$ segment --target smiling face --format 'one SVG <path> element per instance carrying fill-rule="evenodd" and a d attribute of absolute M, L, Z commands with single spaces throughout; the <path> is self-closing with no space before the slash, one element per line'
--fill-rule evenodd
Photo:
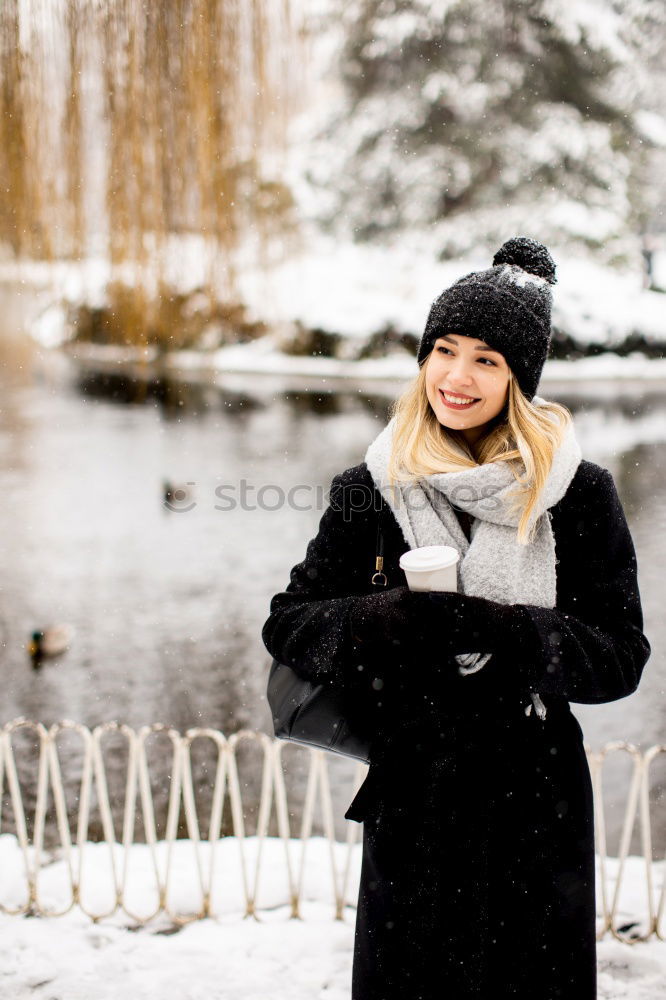
<path fill-rule="evenodd" d="M 483 435 L 486 424 L 500 413 L 507 399 L 510 374 L 510 370 L 502 354 L 493 350 L 481 339 L 451 333 L 438 338 L 426 363 L 425 385 L 429 402 L 440 424 L 447 428 L 461 432 L 471 446 Z"/>

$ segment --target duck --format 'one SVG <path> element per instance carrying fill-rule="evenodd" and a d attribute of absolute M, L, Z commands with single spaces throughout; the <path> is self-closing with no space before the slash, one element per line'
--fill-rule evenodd
<path fill-rule="evenodd" d="M 179 511 L 191 509 L 189 506 L 185 507 L 183 505 L 190 502 L 193 497 L 193 492 L 191 488 L 196 484 L 192 482 L 174 484 L 167 480 L 163 480 L 163 504 L 167 509 Z"/>
<path fill-rule="evenodd" d="M 67 624 L 46 625 L 32 632 L 30 641 L 27 646 L 27 650 L 31 658 L 34 669 L 39 667 L 43 658 L 53 658 L 63 653 L 69 646 L 74 633 L 72 626 Z"/>

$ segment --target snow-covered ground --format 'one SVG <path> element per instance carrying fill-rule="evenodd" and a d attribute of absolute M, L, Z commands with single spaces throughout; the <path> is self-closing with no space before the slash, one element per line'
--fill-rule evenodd
<path fill-rule="evenodd" d="M 318 906 L 304 921 L 258 922 L 250 918 L 225 925 L 209 919 L 192 924 L 171 935 L 145 930 L 135 932 L 107 925 L 94 925 L 79 913 L 51 919 L 0 916 L 0 993 L 5 1000 L 117 1000 L 123 995 L 130 1000 L 349 1000 L 353 949 L 353 912 L 346 915 L 344 922 L 331 920 L 326 907 Z M 666 994 L 666 943 L 659 941 L 629 945 L 606 939 L 598 944 L 599 1000 L 658 1000 Z"/>
<path fill-rule="evenodd" d="M 248 918 L 225 926 L 209 919 L 186 927 L 174 935 L 130 931 L 108 926 L 95 926 L 79 914 L 48 920 L 14 917 L 0 917 L 0 993 L 4 1000 L 56 1000 L 116 1000 L 124 995 L 129 1000 L 312 1000 L 321 996 L 329 1000 L 349 1000 L 354 921 L 332 922 L 324 907 L 306 921 L 291 920 L 280 923 L 260 923 Z"/>
<path fill-rule="evenodd" d="M 335 358 L 287 358 L 279 353 L 280 340 L 298 322 L 308 329 L 321 329 L 344 336 L 338 360 L 351 359 L 368 336 L 388 326 L 420 336 L 431 301 L 448 285 L 470 271 L 490 267 L 491 260 L 479 256 L 439 263 L 434 245 L 405 236 L 382 245 L 343 243 L 311 229 L 304 232 L 301 249 L 287 252 L 266 271 L 253 266 L 248 248 L 246 265 L 239 258 L 238 291 L 249 310 L 248 317 L 267 323 L 275 332 L 257 342 L 199 354 L 208 365 L 223 371 L 279 369 L 316 371 L 320 362 L 334 374 Z M 553 324 L 582 344 L 604 345 L 610 350 L 632 333 L 663 342 L 666 338 L 666 294 L 643 289 L 640 271 L 616 271 L 587 259 L 571 257 L 552 248 L 558 267 L 558 283 L 554 288 Z M 0 268 L 0 280 L 21 282 L 26 291 L 48 287 L 49 291 L 30 326 L 32 335 L 45 347 L 56 346 L 69 338 L 63 303 L 101 304 L 110 275 L 106 263 L 92 260 L 81 264 L 3 264 Z M 166 269 L 170 283 L 184 293 L 197 287 L 204 279 L 205 246 L 201 238 L 193 236 L 172 241 Z M 402 352 L 395 357 L 364 362 L 363 378 L 376 371 L 381 378 L 389 371 L 398 377 L 411 372 L 410 357 Z M 659 274 L 666 270 L 664 252 L 657 257 Z"/>
<path fill-rule="evenodd" d="M 466 273 L 491 267 L 493 256 L 477 255 L 445 262 L 438 261 L 436 243 L 429 244 L 427 234 L 402 234 L 381 244 L 342 243 L 312 230 L 305 238 L 302 250 L 275 264 L 268 275 L 249 267 L 239 271 L 239 285 L 255 316 L 267 322 L 298 320 L 309 329 L 319 328 L 361 340 L 388 325 L 400 331 L 421 335 L 431 301 L 444 289 Z M 616 270 L 551 247 L 557 266 L 558 283 L 553 288 L 553 325 L 575 337 L 576 342 L 615 345 L 634 330 L 652 339 L 666 339 L 666 294 L 643 289 L 641 272 Z M 658 257 L 659 274 L 663 271 L 662 254 Z"/>
<path fill-rule="evenodd" d="M 336 920 L 327 840 L 315 837 L 308 844 L 300 919 L 290 919 L 283 844 L 275 837 L 264 842 L 264 880 L 257 896 L 259 919 L 243 917 L 242 881 L 236 859 L 238 845 L 229 837 L 213 882 L 212 900 L 215 917 L 179 926 L 163 914 L 139 928 L 135 920 L 122 912 L 95 922 L 78 907 L 59 917 L 0 915 L 0 996 L 5 1000 L 116 1000 L 121 994 L 136 1000 L 345 1000 L 349 997 L 353 949 L 354 907 L 346 906 L 343 920 Z M 666 994 L 666 943 L 658 940 L 628 944 L 607 937 L 598 944 L 600 999 L 656 1000 Z M 168 900 L 174 914 L 196 912 L 200 900 L 191 842 L 179 841 Z M 93 844 L 82 882 L 84 906 L 91 912 L 102 913 L 114 907 L 109 891 L 108 848 Z M 642 925 L 645 917 L 645 870 L 642 858 L 628 858 L 616 925 L 635 919 Z M 149 915 L 154 908 L 153 874 L 145 844 L 131 848 L 134 863 L 129 866 L 132 889 L 127 898 L 129 911 Z M 20 856 L 14 837 L 0 837 L 0 902 L 17 907 L 23 900 Z M 51 860 L 39 881 L 40 903 L 46 908 L 67 907 L 67 870 L 63 860 Z M 356 895 L 361 846 L 353 846 L 352 877 L 345 897 L 351 901 Z M 611 886 L 617 866 L 609 859 L 608 872 Z M 299 844 L 289 842 L 298 858 Z"/>

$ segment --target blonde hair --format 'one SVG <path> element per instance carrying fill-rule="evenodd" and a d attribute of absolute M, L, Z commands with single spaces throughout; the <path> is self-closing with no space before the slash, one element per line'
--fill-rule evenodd
<path fill-rule="evenodd" d="M 507 461 L 517 482 L 517 489 L 510 494 L 516 512 L 522 509 L 517 536 L 519 543 L 526 544 L 531 540 L 538 519 L 530 520 L 546 482 L 554 456 L 572 419 L 570 411 L 563 405 L 551 401 L 535 406 L 523 394 L 513 373 L 509 372 L 508 397 L 504 407 L 472 450 L 461 432 L 441 426 L 428 400 L 426 389 L 426 363 L 423 363 L 417 376 L 391 407 L 390 416 L 395 418 L 392 449 L 388 470 L 390 484 L 407 483 L 434 473 L 456 472 L 491 462 Z"/>

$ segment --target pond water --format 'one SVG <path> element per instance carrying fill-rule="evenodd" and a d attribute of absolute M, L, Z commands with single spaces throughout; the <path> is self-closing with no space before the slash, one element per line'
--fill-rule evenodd
<path fill-rule="evenodd" d="M 60 355 L 45 355 L 26 339 L 8 307 L 0 350 L 0 481 L 3 496 L 1 545 L 3 577 L 0 616 L 3 693 L 1 723 L 22 716 L 48 724 L 66 717 L 91 726 L 114 718 L 133 727 L 161 721 L 178 729 L 206 725 L 230 733 L 244 727 L 269 731 L 270 721 L 264 696 L 268 657 L 259 636 L 272 594 L 286 586 L 291 566 L 301 559 L 321 515 L 332 476 L 363 459 L 365 448 L 385 423 L 390 398 L 352 384 L 337 392 L 324 382 L 305 391 L 265 377 L 226 378 L 210 385 L 150 385 L 116 376 L 93 377 Z M 663 740 L 666 733 L 664 653 L 666 634 L 661 589 L 666 551 L 666 387 L 576 388 L 544 385 L 540 394 L 563 401 L 574 413 L 584 456 L 609 468 L 615 477 L 637 548 L 647 633 L 654 649 L 639 691 L 629 699 L 609 705 L 573 707 L 591 747 L 613 739 L 631 740 L 643 748 Z M 31 631 L 45 623 L 72 624 L 75 637 L 67 654 L 33 671 L 25 649 Z M 608 772 L 610 848 L 616 843 L 628 772 L 616 763 Z M 349 801 L 349 768 L 333 768 L 336 803 L 340 815 Z M 156 798 L 164 807 L 169 758 L 154 752 Z M 654 840 L 664 848 L 663 769 L 654 768 L 659 824 Z M 109 753 L 112 798 L 119 803 L 124 772 L 120 754 Z M 164 482 L 186 486 L 186 494 L 164 505 Z M 70 749 L 69 801 L 76 800 L 76 748 Z M 305 487 L 294 505 L 279 502 L 296 484 Z M 294 818 L 303 796 L 294 785 Z M 247 788 L 256 791 L 258 778 L 248 772 Z M 199 778 L 206 779 L 206 762 L 201 759 Z M 21 779 L 31 783 L 28 767 Z"/>

